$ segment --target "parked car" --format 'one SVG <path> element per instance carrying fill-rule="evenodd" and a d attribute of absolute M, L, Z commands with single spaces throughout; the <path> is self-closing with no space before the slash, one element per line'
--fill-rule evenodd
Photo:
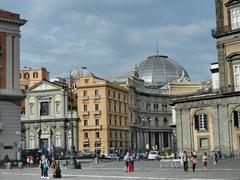
<path fill-rule="evenodd" d="M 159 152 L 157 151 L 150 151 L 148 155 L 148 160 L 154 160 L 159 158 Z"/>

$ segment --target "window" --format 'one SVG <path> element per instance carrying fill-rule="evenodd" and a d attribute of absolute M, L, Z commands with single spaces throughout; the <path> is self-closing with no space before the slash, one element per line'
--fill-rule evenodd
<path fill-rule="evenodd" d="M 128 135 L 126 131 L 125 133 L 125 139 L 129 138 L 128 137 Z"/>
<path fill-rule="evenodd" d="M 84 126 L 88 126 L 88 120 L 84 120 Z"/>
<path fill-rule="evenodd" d="M 108 96 L 110 97 L 111 96 L 110 91 L 109 89 L 108 91 Z"/>
<path fill-rule="evenodd" d="M 21 73 L 19 73 L 19 77 L 21 80 Z M 1 66 L 0 65 L 0 67 L 1 67 Z"/>
<path fill-rule="evenodd" d="M 41 102 L 40 106 L 41 110 L 40 108 L 40 114 L 41 116 L 45 116 L 49 115 L 49 102 Z"/>
<path fill-rule="evenodd" d="M 166 117 L 163 119 L 164 126 L 167 126 L 168 121 Z"/>
<path fill-rule="evenodd" d="M 33 78 L 38 78 L 38 72 L 33 72 Z"/>
<path fill-rule="evenodd" d="M 84 79 L 84 82 L 87 83 L 89 82 L 89 79 Z"/>
<path fill-rule="evenodd" d="M 98 132 L 95 133 L 95 137 L 96 139 L 100 138 L 100 133 Z"/>
<path fill-rule="evenodd" d="M 85 140 L 88 139 L 88 133 L 84 133 L 84 138 Z"/>
<path fill-rule="evenodd" d="M 110 130 L 110 138 L 112 138 L 112 132 Z"/>
<path fill-rule="evenodd" d="M 99 95 L 99 90 L 97 88 L 95 91 L 95 96 Z"/>
<path fill-rule="evenodd" d="M 117 132 L 115 132 L 115 133 L 115 137 L 117 140 L 118 136 Z"/>
<path fill-rule="evenodd" d="M 29 73 L 24 73 L 24 79 L 29 79 Z"/>
<path fill-rule="evenodd" d="M 99 104 L 95 104 L 95 111 L 99 111 Z"/>
<path fill-rule="evenodd" d="M 234 30 L 240 28 L 240 7 L 238 7 L 230 9 L 231 21 L 231 26 L 232 30 Z"/>
<path fill-rule="evenodd" d="M 158 118 L 156 116 L 155 121 L 155 126 L 158 127 Z"/>
<path fill-rule="evenodd" d="M 95 119 L 95 125 L 98 126 L 99 126 L 99 119 Z"/>
<path fill-rule="evenodd" d="M 150 110 L 150 104 L 148 102 L 146 105 L 146 110 Z"/>
<path fill-rule="evenodd" d="M 122 140 L 122 132 L 120 132 L 120 137 Z"/>
<path fill-rule="evenodd" d="M 85 89 L 83 92 L 83 96 L 87 96 L 87 91 Z"/>
<path fill-rule="evenodd" d="M 122 145 L 122 142 L 120 142 L 120 147 L 124 147 Z"/>
<path fill-rule="evenodd" d="M 84 112 L 88 111 L 87 105 L 84 105 L 83 108 Z"/>
<path fill-rule="evenodd" d="M 240 89 L 240 65 L 234 65 L 233 67 L 234 79 L 234 83 L 235 91 L 239 91 Z"/>
<path fill-rule="evenodd" d="M 240 128 L 239 124 L 240 126 L 240 110 L 238 111 L 234 111 L 234 127 L 239 128 Z"/>
<path fill-rule="evenodd" d="M 199 140 L 200 142 L 199 147 L 202 149 L 208 149 L 208 138 L 200 138 Z"/>
<path fill-rule="evenodd" d="M 25 90 L 27 90 L 29 86 L 28 85 L 24 85 Z"/>
<path fill-rule="evenodd" d="M 194 117 L 195 121 L 194 119 L 195 123 L 195 129 L 198 130 L 207 130 L 208 128 L 207 114 L 202 113 L 202 114 L 195 115 Z"/>

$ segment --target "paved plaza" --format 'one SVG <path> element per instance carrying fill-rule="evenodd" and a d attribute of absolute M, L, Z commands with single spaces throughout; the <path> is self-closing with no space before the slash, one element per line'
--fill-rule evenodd
<path fill-rule="evenodd" d="M 202 162 L 201 161 L 198 163 L 196 172 L 192 172 L 190 168 L 188 172 L 184 172 L 182 168 L 166 169 L 168 168 L 160 168 L 160 164 L 159 161 L 135 161 L 135 171 L 131 173 L 124 172 L 124 163 L 115 161 L 111 162 L 102 162 L 98 164 L 92 162 L 86 163 L 82 163 L 82 169 L 69 169 L 66 167 L 62 167 L 62 179 L 77 180 L 96 180 L 98 179 L 105 180 L 117 179 L 115 180 L 126 179 L 153 180 L 166 180 L 164 179 L 173 180 L 204 180 L 202 179 L 229 180 L 233 179 L 236 180 L 240 180 L 240 160 L 222 160 L 215 166 L 212 165 L 212 162 L 209 162 L 209 167 L 207 171 L 203 170 Z M 4 169 L 0 169 L 0 180 L 36 180 L 40 179 L 39 169 L 35 167 L 36 168 L 12 169 L 8 170 Z M 50 172 L 50 176 L 52 180 L 52 177 Z"/>

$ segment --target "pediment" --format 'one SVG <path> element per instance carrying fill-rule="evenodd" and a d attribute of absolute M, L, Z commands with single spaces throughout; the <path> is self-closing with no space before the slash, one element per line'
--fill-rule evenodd
<path fill-rule="evenodd" d="M 231 6 L 236 4 L 240 4 L 240 0 L 230 0 L 226 3 L 225 4 L 226 8 L 227 6 Z"/>
<path fill-rule="evenodd" d="M 57 85 L 50 82 L 44 81 L 43 81 L 39 83 L 34 86 L 30 89 L 28 90 L 32 92 L 37 91 L 41 91 L 52 90 L 56 90 L 61 88 L 61 87 Z"/>

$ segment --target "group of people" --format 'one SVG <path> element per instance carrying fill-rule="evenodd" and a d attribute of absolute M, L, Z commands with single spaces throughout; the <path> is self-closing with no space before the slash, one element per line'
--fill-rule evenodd
<path fill-rule="evenodd" d="M 184 171 L 187 171 L 188 169 L 188 161 L 190 160 L 192 165 L 192 167 L 193 173 L 195 171 L 197 162 L 197 157 L 195 152 L 194 151 L 191 155 L 191 157 L 189 160 L 189 158 L 186 151 L 184 151 L 181 156 L 182 162 L 183 163 Z M 208 164 L 208 157 L 207 153 L 203 153 L 203 156 L 202 154 L 201 158 L 203 162 L 204 171 L 205 170 L 207 170 Z M 211 156 L 213 160 L 213 164 L 216 165 L 218 160 L 218 156 L 216 152 L 214 151 L 213 151 Z"/>
<path fill-rule="evenodd" d="M 124 157 L 125 167 L 125 171 L 128 172 L 133 172 L 134 170 L 134 154 L 130 152 L 127 152 Z"/>
<path fill-rule="evenodd" d="M 50 177 L 48 175 L 48 170 L 50 166 L 53 176 L 53 178 L 61 178 L 61 170 L 59 164 L 54 160 L 50 163 L 44 154 L 43 154 L 40 159 L 39 162 L 39 166 L 41 173 L 41 178 L 44 179 L 49 179 Z"/>

